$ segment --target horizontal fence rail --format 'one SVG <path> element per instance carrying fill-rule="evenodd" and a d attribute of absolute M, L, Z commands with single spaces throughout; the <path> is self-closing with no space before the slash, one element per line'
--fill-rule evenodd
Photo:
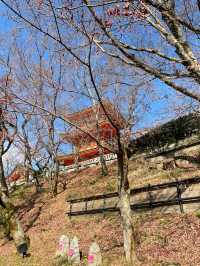
<path fill-rule="evenodd" d="M 67 200 L 67 202 L 72 203 L 84 202 L 89 201 L 98 200 L 106 198 L 111 198 L 118 197 L 118 192 L 112 192 L 114 193 L 101 194 L 88 197 L 86 197 L 74 199 Z"/>
<path fill-rule="evenodd" d="M 181 186 L 185 186 L 187 187 L 191 185 L 200 183 L 200 177 L 197 176 L 192 178 L 181 180 L 179 180 L 171 182 L 164 183 L 153 185 L 148 184 L 148 185 L 143 187 L 132 189 L 130 193 L 132 195 L 143 192 L 148 192 L 152 191 L 159 190 L 167 188 Z"/>
<path fill-rule="evenodd" d="M 171 200 L 167 200 L 144 203 L 136 204 L 131 204 L 131 209 L 133 210 L 144 209 L 148 209 L 160 207 L 171 206 L 175 205 L 179 205 L 180 203 L 179 199 L 173 199 Z M 109 207 L 105 208 L 101 208 L 88 210 L 76 211 L 68 212 L 66 213 L 70 216 L 74 216 L 90 214 L 98 214 L 108 212 L 118 212 L 120 211 L 119 207 Z M 181 201 L 182 204 L 187 204 L 196 203 L 200 202 L 200 196 L 196 197 L 194 197 L 182 198 Z"/>
<path fill-rule="evenodd" d="M 131 209 L 134 210 L 151 209 L 159 207 L 178 205 L 180 206 L 180 211 L 183 212 L 183 204 L 196 203 L 200 202 L 200 195 L 195 197 L 182 197 L 182 192 L 188 187 L 195 184 L 200 184 L 200 177 L 197 176 L 192 178 L 170 182 L 153 185 L 147 184 L 149 185 L 142 187 L 133 189 L 129 192 L 133 196 L 145 192 L 149 192 L 149 198 L 148 202 L 144 202 L 133 204 L 131 204 Z M 120 211 L 118 206 L 107 207 L 106 201 L 111 198 L 115 199 L 119 197 L 118 191 L 112 193 L 95 195 L 93 196 L 66 200 L 70 205 L 70 210 L 66 213 L 70 216 L 82 215 L 89 214 L 95 214 L 109 212 L 118 212 Z M 174 186 L 176 189 L 176 195 L 173 199 L 161 200 L 157 200 L 157 201 L 153 199 L 150 192 L 155 191 L 163 190 L 167 188 L 173 188 Z M 103 208 L 96 208 L 88 209 L 88 203 L 99 200 L 103 200 Z M 72 211 L 73 205 L 77 203 L 84 203 L 84 210 Z"/>

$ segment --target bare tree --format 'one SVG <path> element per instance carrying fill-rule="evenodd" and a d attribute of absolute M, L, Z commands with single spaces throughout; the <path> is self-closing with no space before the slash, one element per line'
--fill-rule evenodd
<path fill-rule="evenodd" d="M 7 93 L 8 85 L 8 75 L 6 78 L 6 83 L 3 88 L 5 93 L 1 98 L 0 109 L 0 181 L 1 185 L 0 192 L 0 208 L 4 210 L 4 222 L 5 236 L 9 238 L 13 238 L 14 242 L 16 246 L 17 250 L 23 257 L 27 255 L 27 253 L 30 241 L 24 232 L 22 226 L 20 222 L 17 218 L 15 212 L 15 208 L 11 202 L 8 196 L 8 188 L 4 173 L 4 167 L 2 157 L 10 148 L 13 142 L 17 132 L 17 116 L 13 114 L 14 108 L 8 108 L 12 106 L 10 95 Z"/>
<path fill-rule="evenodd" d="M 96 100 L 96 95 L 95 91 L 94 94 L 92 89 L 87 86 L 86 88 L 87 88 L 89 96 L 90 96 L 93 107 L 93 111 L 95 116 L 96 123 L 95 121 L 96 126 L 96 130 L 98 143 L 102 144 L 101 143 L 100 134 L 100 127 L 99 122 L 100 118 L 100 114 L 98 106 L 98 100 Z M 101 146 L 101 145 L 97 144 L 98 148 L 99 156 L 100 157 L 101 171 L 102 176 L 106 176 L 108 174 L 108 170 L 104 156 L 104 152 Z"/>
<path fill-rule="evenodd" d="M 10 114 L 8 110 L 8 97 L 4 97 L 1 99 L 0 112 L 0 182 L 2 191 L 7 195 L 8 195 L 8 188 L 7 183 L 5 179 L 4 169 L 3 160 L 3 156 L 10 148 L 14 140 L 14 138 L 17 132 L 17 120 L 15 116 L 11 115 Z"/>
<path fill-rule="evenodd" d="M 109 56 L 117 58 L 121 62 L 144 71 L 158 79 L 175 90 L 198 101 L 200 100 L 198 92 L 182 85 L 178 81 L 182 80 L 187 84 L 199 84 L 199 57 L 198 52 L 195 48 L 195 44 L 190 40 L 193 39 L 198 43 L 199 39 L 198 16 L 199 9 L 197 1 L 190 1 L 184 0 L 182 5 L 177 1 L 173 0 L 163 1 L 127 1 L 125 4 L 118 1 L 108 6 L 104 1 L 99 1 L 97 6 L 89 1 L 83 0 L 84 3 L 87 7 L 96 24 L 101 30 L 98 36 L 93 37 L 93 42 L 98 46 L 101 51 Z M 141 34 L 138 32 L 136 37 L 138 41 L 135 45 L 133 40 L 129 37 L 127 43 L 125 37 L 129 34 L 131 30 L 137 30 L 139 26 L 141 29 Z M 100 5 L 103 10 L 97 14 L 96 10 Z M 145 41 L 146 36 L 150 36 L 148 42 Z M 124 37 L 123 40 L 120 40 L 121 33 Z M 87 34 L 92 37 L 92 32 Z M 106 24 L 110 21 L 110 26 Z"/>
<path fill-rule="evenodd" d="M 33 118 L 34 114 L 34 110 L 33 110 L 28 114 L 23 113 L 23 110 L 21 110 L 21 115 L 24 119 L 19 122 L 22 122 L 18 125 L 19 131 L 18 129 L 17 139 L 15 142 L 15 144 L 24 156 L 24 166 L 26 170 L 26 175 L 25 173 L 27 183 L 34 179 L 35 182 L 36 190 L 39 191 L 41 186 L 39 179 L 42 177 L 43 172 L 46 168 L 49 160 L 48 159 L 45 155 L 43 145 L 41 141 L 41 128 L 39 128 L 37 121 Z M 36 125 L 37 122 L 37 127 Z"/>
<path fill-rule="evenodd" d="M 1 0 L 11 11 L 30 26 L 56 42 L 87 68 L 89 63 L 77 52 L 77 48 L 72 50 L 71 40 L 63 37 L 66 33 L 62 26 L 67 24 L 80 38 L 79 50 L 82 51 L 89 43 L 84 41 L 86 33 L 98 49 L 101 52 L 116 59 L 119 63 L 123 63 L 130 67 L 137 68 L 162 81 L 163 83 L 177 91 L 200 102 L 200 97 L 197 92 L 179 83 L 180 79 L 187 83 L 199 84 L 199 57 L 197 49 L 195 49 L 196 42 L 198 47 L 200 30 L 198 26 L 198 18 L 199 8 L 198 1 L 183 0 L 181 5 L 177 0 L 157 1 L 148 0 L 142 1 L 138 0 L 132 1 L 117 1 L 107 2 L 99 0 L 95 2 L 86 0 L 66 3 L 63 1 L 58 7 L 56 2 L 52 1 L 40 1 L 38 11 L 33 5 L 30 10 L 29 1 L 25 1 L 27 6 L 21 5 L 15 1 L 17 4 L 10 5 L 7 1 Z M 45 26 L 45 16 L 50 10 L 52 13 L 52 20 L 55 24 L 57 37 L 53 32 L 49 32 Z M 44 11 L 42 21 L 37 20 L 41 14 L 41 10 Z M 130 35 L 133 30 L 137 31 L 132 39 Z M 146 42 L 146 36 L 150 36 L 148 42 Z M 120 36 L 124 36 L 123 41 Z M 87 8 L 90 13 L 86 12 Z M 137 38 L 137 42 L 133 41 Z"/>
<path fill-rule="evenodd" d="M 49 47 L 54 47 L 57 53 L 61 50 L 67 57 L 67 62 L 72 62 L 71 56 L 74 58 L 73 64 L 80 66 L 80 73 L 84 67 L 88 73 L 99 103 L 111 125 L 115 128 L 117 135 L 115 150 L 118 156 L 120 208 L 124 233 L 124 245 L 127 261 L 134 264 L 137 260 L 135 252 L 134 231 L 131 221 L 131 213 L 129 195 L 128 166 L 127 147 L 133 124 L 133 115 L 126 121 L 123 132 L 112 118 L 103 102 L 97 80 L 94 79 L 94 69 L 97 68 L 98 63 L 103 66 L 103 61 L 110 57 L 117 65 L 127 66 L 127 72 L 132 70 L 132 76 L 137 72 L 137 77 L 143 73 L 147 73 L 150 78 L 158 79 L 165 85 L 162 89 L 171 88 L 175 91 L 200 102 L 200 96 L 198 90 L 200 82 L 200 73 L 198 48 L 199 44 L 199 31 L 198 20 L 199 6 L 197 1 L 183 0 L 181 6 L 180 1 L 170 0 L 162 1 L 158 0 L 130 1 L 91 1 L 85 0 L 67 2 L 61 1 L 59 7 L 57 1 L 42 1 L 37 5 L 32 4 L 30 9 L 30 1 L 23 1 L 23 5 L 19 0 L 11 4 L 4 0 L 0 0 L 22 21 L 26 22 L 29 28 L 37 30 L 44 38 L 49 40 Z M 55 109 L 50 110 L 42 105 L 25 100 L 30 104 L 44 111 L 61 119 L 81 131 L 80 127 L 59 114 Z M 93 134 L 86 132 L 92 138 L 96 140 L 99 145 L 103 146 Z M 91 59 L 91 55 L 98 52 L 99 56 L 93 57 L 94 63 Z M 136 104 L 133 96 L 132 108 Z M 134 96 L 134 86 L 131 94 Z M 80 43 L 75 45 L 78 38 Z M 124 77 L 123 82 L 128 82 Z"/>
<path fill-rule="evenodd" d="M 105 104 L 105 101 L 100 97 L 99 93 L 99 89 L 97 88 L 95 80 L 93 78 L 92 72 L 90 72 L 91 76 L 91 81 L 93 85 L 96 92 L 98 101 L 97 102 L 100 107 L 101 111 L 108 120 L 114 129 L 116 133 L 116 138 L 111 145 L 111 143 L 105 143 L 99 142 L 98 134 L 91 133 L 87 128 L 83 130 L 83 128 L 79 125 L 69 119 L 64 114 L 64 116 L 54 112 L 46 110 L 51 116 L 55 118 L 59 118 L 83 133 L 90 138 L 97 142 L 98 145 L 103 149 L 107 148 L 111 152 L 117 153 L 118 165 L 118 181 L 119 203 L 122 220 L 124 236 L 124 247 L 127 261 L 132 262 L 136 262 L 137 258 L 135 252 L 135 248 L 134 229 L 132 221 L 132 215 L 130 205 L 130 190 L 128 176 L 128 155 L 127 155 L 130 138 L 131 130 L 135 123 L 135 105 L 137 94 L 137 89 L 135 90 L 132 89 L 128 95 L 127 93 L 128 103 L 128 115 L 126 120 L 121 121 L 120 116 L 115 118 L 114 113 L 119 113 L 119 111 L 108 104 Z M 45 109 L 40 106 L 34 105 L 37 108 L 39 108 L 45 111 Z M 28 103 L 31 105 L 31 102 Z"/>

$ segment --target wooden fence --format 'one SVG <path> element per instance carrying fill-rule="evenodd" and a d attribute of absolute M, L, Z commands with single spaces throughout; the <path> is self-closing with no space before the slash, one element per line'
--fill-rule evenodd
<path fill-rule="evenodd" d="M 196 184 L 200 184 L 200 177 L 197 176 L 189 179 L 179 180 L 172 182 L 170 182 L 153 185 L 148 184 L 148 185 L 143 187 L 132 189 L 129 194 L 134 198 L 135 195 L 145 192 L 148 193 L 148 201 L 131 204 L 131 210 L 146 210 L 153 209 L 159 207 L 168 206 L 179 205 L 181 212 L 184 212 L 183 207 L 184 204 L 200 203 L 200 191 L 199 196 L 185 197 L 181 194 L 189 187 Z M 118 200 L 119 196 L 117 191 L 112 193 L 96 195 L 88 197 L 66 200 L 69 204 L 69 211 L 66 213 L 70 216 L 82 215 L 89 214 L 93 214 L 109 212 L 119 212 Z M 174 197 L 170 199 L 159 200 L 155 200 L 151 193 L 154 191 L 161 191 L 168 188 L 175 188 L 176 192 Z M 99 208 L 89 208 L 88 205 L 95 205 L 91 202 L 96 202 L 98 201 L 102 201 L 102 206 Z M 75 204 L 84 205 L 84 209 L 82 206 L 81 210 L 73 210 L 73 207 Z M 109 199 L 114 199 L 115 203 L 113 206 L 107 206 L 110 204 L 107 204 Z"/>

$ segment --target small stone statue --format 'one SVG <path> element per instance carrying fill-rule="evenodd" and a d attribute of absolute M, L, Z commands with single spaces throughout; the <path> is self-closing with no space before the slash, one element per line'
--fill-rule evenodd
<path fill-rule="evenodd" d="M 2 210 L 1 213 L 3 215 L 5 234 L 8 239 L 13 239 L 16 247 L 17 251 L 23 258 L 28 255 L 28 249 L 30 244 L 30 240 L 28 236 L 25 235 L 24 231 L 20 222 L 17 218 L 14 211 L 14 207 L 7 196 L 4 192 L 0 191 L 0 206 Z"/>
<path fill-rule="evenodd" d="M 59 240 L 58 246 L 58 250 L 56 252 L 56 257 L 66 257 L 67 259 L 68 255 L 69 249 L 70 240 L 66 235 L 62 235 Z"/>
<path fill-rule="evenodd" d="M 89 249 L 88 260 L 88 266 L 98 266 L 102 265 L 102 257 L 99 245 L 95 242 L 93 242 L 90 247 Z"/>
<path fill-rule="evenodd" d="M 78 264 L 79 266 L 80 262 L 80 255 L 79 246 L 78 239 L 75 235 L 74 237 L 70 242 L 70 250 L 69 248 L 68 258 L 69 262 L 71 262 L 73 264 Z"/>

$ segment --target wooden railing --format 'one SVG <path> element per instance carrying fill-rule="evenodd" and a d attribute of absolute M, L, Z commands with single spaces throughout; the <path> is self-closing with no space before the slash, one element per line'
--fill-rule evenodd
<path fill-rule="evenodd" d="M 131 196 L 145 192 L 149 193 L 149 199 L 147 202 L 143 202 L 130 205 L 132 210 L 145 209 L 151 209 L 159 207 L 166 206 L 179 205 L 181 213 L 183 210 L 183 204 L 195 203 L 200 202 L 200 195 L 195 197 L 182 197 L 182 192 L 186 190 L 186 188 L 192 185 L 200 184 L 200 177 L 197 176 L 189 179 L 179 180 L 171 182 L 164 183 L 153 185 L 148 184 L 147 186 L 136 188 L 131 190 L 130 193 Z M 114 193 L 101 194 L 88 197 L 79 198 L 67 200 L 70 206 L 70 210 L 66 213 L 70 216 L 82 215 L 89 214 L 94 214 L 108 212 L 118 212 L 120 211 L 118 206 L 107 207 L 107 200 L 112 198 L 115 199 L 119 198 L 118 192 L 112 192 Z M 152 191 L 158 191 L 163 190 L 167 188 L 173 188 L 174 186 L 176 189 L 176 195 L 172 199 L 160 200 L 154 200 L 151 194 Z M 103 200 L 103 206 L 100 208 L 96 208 L 88 209 L 88 202 L 98 201 L 99 200 Z M 84 210 L 79 210 L 73 211 L 73 205 L 78 203 L 84 203 Z"/>

